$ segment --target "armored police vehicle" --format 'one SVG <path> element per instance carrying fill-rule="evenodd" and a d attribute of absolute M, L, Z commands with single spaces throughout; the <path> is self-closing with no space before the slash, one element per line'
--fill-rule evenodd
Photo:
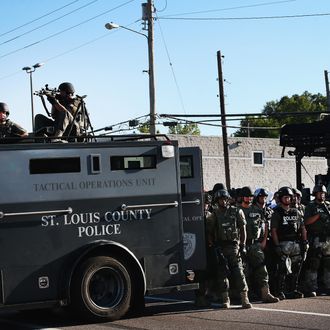
<path fill-rule="evenodd" d="M 298 189 L 302 189 L 302 173 L 301 175 L 302 161 L 303 157 L 323 157 L 329 160 L 330 159 L 330 136 L 329 132 L 330 126 L 330 118 L 328 113 L 321 115 L 319 120 L 310 123 L 292 124 L 286 124 L 281 128 L 280 137 L 280 145 L 283 147 L 282 156 L 284 156 L 285 147 L 295 148 L 287 153 L 292 156 L 295 156 L 296 166 L 296 185 Z M 327 186 L 330 182 L 329 161 L 328 162 L 328 171 L 327 175 L 317 175 L 314 182 L 326 185 Z"/>
<path fill-rule="evenodd" d="M 165 136 L 95 137 L 82 142 L 48 143 L 42 139 L 23 139 L 14 143 L 0 143 L 1 172 L 0 177 L 2 192 L 0 196 L 0 309 L 19 309 L 61 306 L 70 306 L 81 316 L 91 319 L 115 320 L 127 313 L 129 309 L 141 308 L 144 303 L 144 296 L 172 291 L 196 288 L 196 284 L 187 280 L 187 271 L 205 268 L 205 246 L 203 213 L 201 156 L 199 148 L 187 148 L 180 150 L 176 141 L 171 141 Z"/>

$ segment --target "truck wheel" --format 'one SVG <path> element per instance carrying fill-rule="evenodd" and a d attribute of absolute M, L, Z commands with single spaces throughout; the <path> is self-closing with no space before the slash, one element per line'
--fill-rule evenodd
<path fill-rule="evenodd" d="M 86 315 L 88 319 L 106 319 L 112 321 L 120 318 L 128 311 L 130 303 L 132 291 L 131 279 L 129 273 L 124 265 L 114 258 L 102 256 L 92 257 L 84 261 L 78 268 L 73 279 L 71 295 L 71 303 L 73 308 L 81 315 Z"/>

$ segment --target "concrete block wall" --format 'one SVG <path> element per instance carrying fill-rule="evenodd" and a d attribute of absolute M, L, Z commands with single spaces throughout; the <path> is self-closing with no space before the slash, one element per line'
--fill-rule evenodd
<path fill-rule="evenodd" d="M 231 187 L 237 188 L 248 185 L 253 189 L 260 187 L 264 187 L 273 192 L 282 186 L 287 186 L 296 187 L 296 172 L 295 157 L 288 155 L 289 148 L 285 148 L 284 158 L 281 157 L 282 152 L 282 148 L 279 144 L 279 139 L 247 138 L 233 138 L 228 138 Z M 170 135 L 171 139 L 178 140 L 180 146 L 198 146 L 202 149 L 203 161 L 203 169 L 204 189 L 208 190 L 212 189 L 213 185 L 218 182 L 225 183 L 224 159 L 223 154 L 223 142 L 221 136 L 202 136 L 180 135 Z M 315 175 L 327 173 L 327 162 L 325 158 L 311 157 L 304 157 L 302 161 L 303 166 L 302 171 L 302 181 L 306 187 L 313 188 Z M 261 152 L 263 156 L 263 163 L 260 165 L 255 165 L 253 161 L 253 152 Z"/>

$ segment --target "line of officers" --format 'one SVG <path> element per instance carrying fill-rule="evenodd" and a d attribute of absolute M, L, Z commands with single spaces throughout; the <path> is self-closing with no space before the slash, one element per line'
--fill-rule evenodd
<path fill-rule="evenodd" d="M 196 280 L 201 284 L 196 293 L 195 304 L 200 307 L 209 306 L 211 302 L 219 302 L 223 308 L 229 308 L 231 300 L 239 301 L 243 308 L 252 308 L 251 300 L 260 300 L 265 303 L 275 303 L 285 299 L 294 299 L 306 297 L 314 297 L 321 294 L 330 295 L 330 204 L 326 199 L 327 190 L 325 186 L 320 184 L 314 186 L 312 193 L 314 197 L 306 206 L 301 203 L 302 193 L 297 189 L 286 187 L 282 187 L 273 195 L 277 203 L 272 207 L 267 206 L 267 198 L 269 194 L 266 189 L 260 188 L 253 192 L 248 186 L 228 191 L 223 184 L 219 183 L 214 186 L 213 190 L 205 194 L 205 209 L 207 253 L 207 269 L 203 271 L 196 271 Z"/>

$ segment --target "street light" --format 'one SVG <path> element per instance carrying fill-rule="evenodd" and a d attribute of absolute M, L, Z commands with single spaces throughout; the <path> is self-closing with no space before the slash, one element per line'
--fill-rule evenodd
<path fill-rule="evenodd" d="M 112 23 L 106 23 L 105 25 L 106 29 L 110 30 L 120 28 L 130 31 L 143 36 L 147 38 L 148 40 L 148 36 L 147 35 L 132 29 L 128 28 L 124 26 L 119 25 L 115 23 L 111 22 Z"/>
<path fill-rule="evenodd" d="M 35 128 L 34 111 L 33 94 L 33 89 L 32 74 L 37 68 L 41 67 L 44 63 L 37 63 L 31 67 L 24 67 L 21 69 L 27 72 L 30 76 L 30 86 L 31 102 L 31 106 L 32 124 L 32 129 L 33 133 L 35 132 Z"/>
<path fill-rule="evenodd" d="M 150 113 L 150 134 L 154 135 L 156 134 L 155 119 L 155 113 L 156 115 L 155 106 L 155 90 L 154 67 L 153 44 L 153 28 L 152 19 L 150 19 L 148 26 L 148 35 L 139 32 L 112 22 L 105 24 L 105 28 L 109 30 L 120 28 L 130 31 L 143 36 L 147 38 L 148 44 L 148 52 L 149 68 L 148 72 L 149 76 L 149 91 Z"/>

